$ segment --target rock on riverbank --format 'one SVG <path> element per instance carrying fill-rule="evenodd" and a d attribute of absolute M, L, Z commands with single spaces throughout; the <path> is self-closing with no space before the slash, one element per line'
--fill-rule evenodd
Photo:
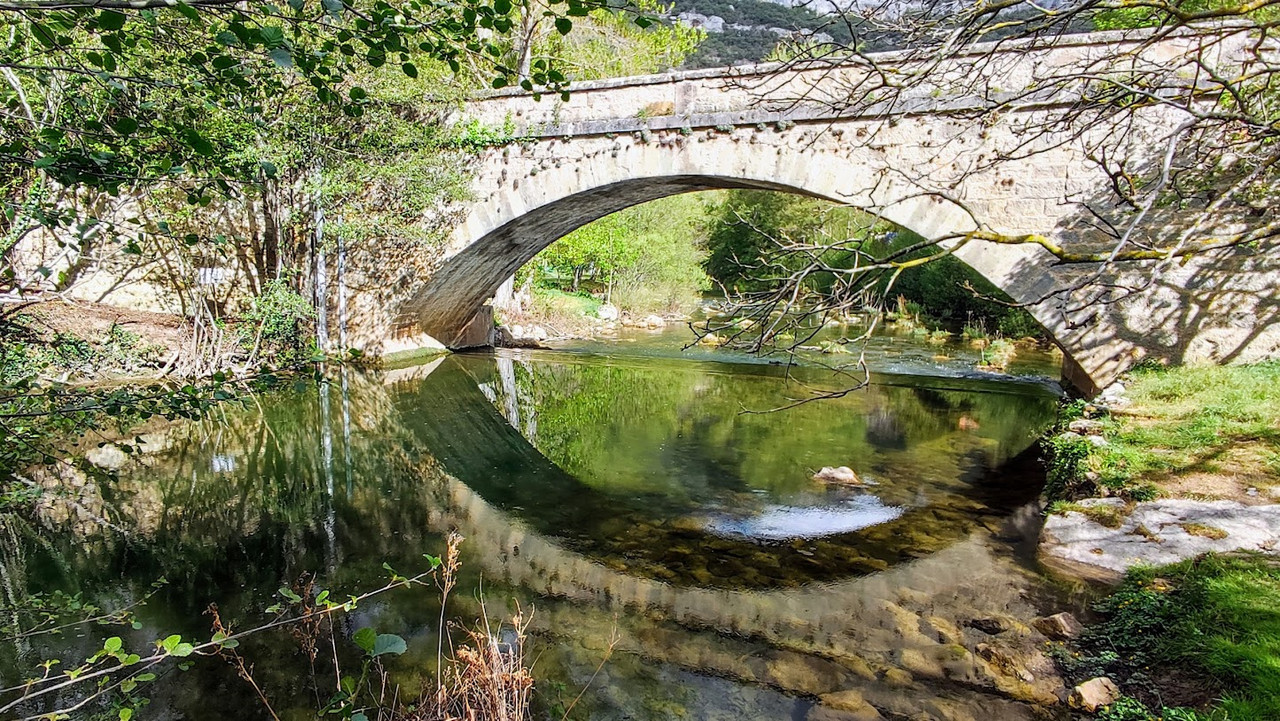
<path fill-rule="evenodd" d="M 1203 501 L 1168 499 L 1132 504 L 1116 498 L 1082 500 L 1075 505 L 1080 509 L 1049 516 L 1043 528 L 1039 551 L 1041 559 L 1047 566 L 1072 575 L 1106 581 L 1116 581 L 1131 567 L 1138 564 L 1158 566 L 1186 560 L 1207 552 L 1258 551 L 1280 554 L 1280 505 L 1246 505 L 1232 501 Z"/>

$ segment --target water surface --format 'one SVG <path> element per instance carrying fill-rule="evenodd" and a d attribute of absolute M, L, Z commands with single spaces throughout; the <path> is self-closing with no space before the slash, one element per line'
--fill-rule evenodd
<path fill-rule="evenodd" d="M 553 719 L 590 682 L 571 717 L 587 719 L 838 718 L 822 699 L 854 690 L 888 716 L 1031 718 L 1035 689 L 1000 676 L 970 651 L 980 640 L 965 621 L 994 614 L 1032 614 L 1042 587 L 1017 545 L 1043 477 L 1029 447 L 1052 416 L 1057 396 L 1040 383 L 883 375 L 871 386 L 838 398 L 769 413 L 814 389 L 839 387 L 827 372 L 684 359 L 547 352 L 458 355 L 381 374 L 337 369 L 328 381 L 263 394 L 240 409 L 225 407 L 206 421 L 169 426 L 149 435 L 142 458 L 121 468 L 118 483 L 78 489 L 77 505 L 127 532 L 122 535 L 51 503 L 44 518 L 57 527 L 51 544 L 11 521 L 4 563 L 12 597 L 57 589 L 118 607 L 143 597 L 159 577 L 168 581 L 139 611 L 140 629 L 90 628 L 49 641 L 5 646 L 5 677 L 20 678 L 44 656 L 86 656 L 109 634 L 138 649 L 167 634 L 208 637 L 208 603 L 240 629 L 265 620 L 281 585 L 351 594 L 383 584 L 391 567 L 402 574 L 421 570 L 453 529 L 464 535 L 463 570 L 446 615 L 469 625 L 485 610 L 496 625 L 518 606 L 533 613 L 528 652 L 536 661 L 538 714 Z M 351 634 L 365 626 L 405 637 L 410 651 L 389 661 L 393 681 L 407 697 L 433 684 L 439 609 L 437 594 L 420 589 L 380 595 L 337 623 L 332 649 L 344 666 L 357 662 Z M 203 660 L 186 672 L 172 671 L 152 686 L 146 718 L 216 719 L 266 717 L 251 688 L 218 660 Z M 287 634 L 264 634 L 241 647 L 274 708 L 286 718 L 308 718 L 333 689 L 327 656 L 313 664 Z M 829 486 L 811 478 L 822 466 L 849 466 L 866 484 Z"/>

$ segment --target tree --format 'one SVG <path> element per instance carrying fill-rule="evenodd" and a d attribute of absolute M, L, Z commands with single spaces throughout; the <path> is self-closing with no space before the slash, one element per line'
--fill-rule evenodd
<path fill-rule="evenodd" d="M 640 250 L 628 242 L 628 229 L 621 213 L 616 213 L 581 227 L 550 246 L 541 257 L 542 262 L 558 272 L 572 276 L 572 291 L 576 292 L 588 271 L 597 276 L 603 275 L 608 282 L 616 270 L 634 259 Z"/>
<path fill-rule="evenodd" d="M 302 104 L 318 117 L 362 118 L 373 101 L 362 83 L 386 66 L 412 79 L 436 63 L 499 87 L 517 82 L 544 92 L 563 93 L 566 76 L 545 60 L 522 80 L 504 62 L 505 38 L 513 29 L 517 11 L 509 0 L 488 2 L 293 0 L 283 5 L 206 0 L 131 3 L 36 0 L 0 4 L 0 27 L 9 41 L 0 51 L 0 100 L 5 120 L 0 129 L 0 176 L 5 178 L 0 234 L 6 280 L 18 294 L 48 285 L 52 267 L 25 274 L 12 251 L 32 233 L 51 233 L 73 256 L 88 244 L 114 241 L 131 253 L 141 253 L 147 234 L 169 235 L 165 223 L 145 223 L 116 207 L 101 210 L 104 201 L 172 189 L 196 208 L 239 197 L 284 180 L 286 172 L 309 169 L 326 148 L 314 133 L 289 147 L 271 147 L 276 123 L 294 119 L 288 112 Z M 564 31 L 596 5 L 595 0 L 567 0 L 542 9 Z M 192 245 L 214 240 L 193 232 L 174 239 Z"/>

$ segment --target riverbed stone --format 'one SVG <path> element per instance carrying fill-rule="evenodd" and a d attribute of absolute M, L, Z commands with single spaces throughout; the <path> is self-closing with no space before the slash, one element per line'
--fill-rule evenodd
<path fill-rule="evenodd" d="M 877 709 L 865 700 L 861 692 L 857 690 L 850 689 L 820 696 L 821 707 L 829 712 L 834 710 L 835 715 L 827 714 L 815 718 L 828 719 L 837 719 L 851 721 L 875 721 L 883 718 Z M 810 721 L 814 721 L 815 716 L 811 714 L 807 716 Z"/>
<path fill-rule="evenodd" d="M 892 687 L 904 688 L 914 685 L 914 678 L 910 673 L 902 669 L 896 668 L 889 668 L 884 672 L 883 679 L 884 683 Z"/>
<path fill-rule="evenodd" d="M 1098 677 L 1089 680 L 1073 688 L 1069 696 L 1068 703 L 1073 708 L 1092 713 L 1115 702 L 1120 696 L 1120 690 L 1113 681 L 1106 677 Z"/>
<path fill-rule="evenodd" d="M 831 692 L 844 686 L 845 671 L 834 662 L 804 654 L 788 652 L 777 652 L 766 660 L 766 672 L 768 681 L 774 685 L 792 692 L 797 692 L 816 696 Z"/>
<path fill-rule="evenodd" d="M 867 704 L 864 708 L 856 711 L 850 711 L 834 709 L 823 706 L 815 706 L 806 714 L 805 721 L 878 721 L 884 718 L 872 705 Z"/>
<path fill-rule="evenodd" d="M 945 675 L 942 663 L 935 656 L 927 654 L 920 649 L 909 648 L 900 650 L 898 661 L 900 666 L 915 676 L 924 676 L 932 678 L 943 678 Z"/>
<path fill-rule="evenodd" d="M 958 627 L 950 620 L 937 616 L 930 616 L 922 620 L 922 630 L 934 637 L 941 643 L 952 644 L 961 642 L 963 635 Z"/>
<path fill-rule="evenodd" d="M 1015 621 L 1011 618 L 1003 616 L 991 616 L 993 617 L 978 618 L 967 621 L 965 625 L 989 635 L 998 635 L 1014 629 L 1016 625 Z"/>

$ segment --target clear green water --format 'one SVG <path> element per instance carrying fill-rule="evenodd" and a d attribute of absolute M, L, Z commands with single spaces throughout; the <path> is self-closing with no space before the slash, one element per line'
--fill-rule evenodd
<path fill-rule="evenodd" d="M 330 380 L 262 395 L 203 422 L 167 427 L 145 436 L 147 453 L 120 469 L 119 483 L 76 487 L 76 508 L 50 503 L 43 512 L 54 542 L 37 540 L 34 530 L 10 521 L 2 548 L 9 601 L 34 592 L 77 591 L 105 606 L 129 604 L 161 576 L 169 582 L 139 611 L 141 629 L 89 628 L 2 648 L 5 680 L 21 679 L 43 657 L 84 658 L 110 634 L 138 649 L 167 634 L 208 637 L 208 603 L 240 629 L 265 620 L 276 589 L 306 575 L 342 596 L 382 584 L 386 563 L 402 573 L 420 570 L 451 529 L 464 534 L 462 578 L 447 615 L 467 625 L 479 616 L 482 597 L 491 619 L 503 619 L 517 604 L 534 612 L 528 654 L 536 663 L 538 715 L 553 719 L 584 686 L 573 719 L 732 718 L 831 719 L 821 695 L 854 689 L 889 717 L 1032 718 L 1036 710 L 987 676 L 965 647 L 978 643 L 965 619 L 1034 613 L 1043 588 L 1018 545 L 1043 476 L 1028 448 L 1051 419 L 1057 397 L 1042 384 L 889 375 L 845 397 L 762 414 L 832 380 L 827 372 L 673 359 L 546 352 L 450 356 L 427 365 L 367 375 L 341 368 Z M 350 635 L 365 625 L 406 638 L 410 651 L 389 663 L 393 679 L 409 697 L 433 682 L 439 600 L 426 590 L 394 592 L 362 606 L 336 626 L 334 647 L 342 665 L 355 662 Z M 250 687 L 218 659 L 203 659 L 187 671 L 172 670 L 153 685 L 143 718 L 266 718 Z M 286 634 L 264 634 L 241 647 L 274 707 L 284 718 L 308 718 L 333 689 L 328 657 L 312 665 Z M 815 469 L 843 464 L 875 484 L 864 488 L 826 486 L 810 479 Z M 77 516 L 84 512 L 109 519 L 123 534 Z M 600 667 L 611 635 L 618 639 L 612 657 Z"/>

